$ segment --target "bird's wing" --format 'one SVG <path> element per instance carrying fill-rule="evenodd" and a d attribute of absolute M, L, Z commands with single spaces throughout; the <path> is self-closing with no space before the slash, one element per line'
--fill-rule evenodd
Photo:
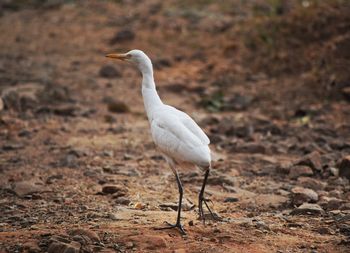
<path fill-rule="evenodd" d="M 166 109 L 160 111 L 155 114 L 151 122 L 151 132 L 155 143 L 164 153 L 169 155 L 176 160 L 186 161 L 195 163 L 199 165 L 204 165 L 210 163 L 210 151 L 207 143 L 204 143 L 199 135 L 192 132 L 187 123 L 188 121 L 181 118 L 171 109 L 166 108 Z M 203 133 L 206 138 L 205 134 Z"/>
<path fill-rule="evenodd" d="M 172 111 L 175 114 L 188 130 L 189 130 L 196 136 L 200 139 L 202 143 L 208 145 L 210 142 L 209 138 L 207 136 L 204 132 L 198 125 L 190 116 L 183 112 L 171 106 L 167 106 L 168 110 Z"/>
<path fill-rule="evenodd" d="M 202 146 L 203 144 L 200 138 L 194 134 L 189 130 L 177 116 L 169 113 L 167 114 L 161 114 L 153 119 L 151 123 L 152 136 L 156 138 L 158 143 L 161 143 L 164 139 L 166 143 L 172 144 L 185 145 L 191 147 Z"/>

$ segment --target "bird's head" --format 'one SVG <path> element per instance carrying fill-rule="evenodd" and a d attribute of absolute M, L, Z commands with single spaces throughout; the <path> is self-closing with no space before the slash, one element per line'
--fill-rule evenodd
<path fill-rule="evenodd" d="M 107 54 L 106 57 L 134 63 L 138 66 L 142 73 L 144 73 L 144 71 L 152 71 L 152 65 L 151 61 L 147 55 L 142 51 L 140 50 L 135 49 L 123 54 L 115 53 Z"/>

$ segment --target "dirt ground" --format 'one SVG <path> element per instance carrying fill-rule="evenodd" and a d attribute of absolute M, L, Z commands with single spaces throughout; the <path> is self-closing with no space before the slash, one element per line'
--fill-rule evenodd
<path fill-rule="evenodd" d="M 239 1 L 162 1 L 158 0 L 144 1 L 7 1 L 0 2 L 0 252 L 255 252 L 350 252 L 350 15 L 350 4 L 346 1 Z M 222 221 L 208 220 L 205 225 L 198 219 L 197 200 L 204 173 L 194 168 L 179 168 L 185 189 L 182 219 L 187 235 L 183 236 L 176 230 L 154 230 L 166 221 L 175 222 L 178 196 L 175 178 L 153 144 L 141 97 L 140 73 L 128 63 L 111 61 L 103 56 L 107 53 L 124 52 L 135 48 L 143 50 L 153 59 L 157 88 L 163 101 L 185 111 L 193 117 L 209 136 L 214 160 L 206 192 L 212 208 Z"/>

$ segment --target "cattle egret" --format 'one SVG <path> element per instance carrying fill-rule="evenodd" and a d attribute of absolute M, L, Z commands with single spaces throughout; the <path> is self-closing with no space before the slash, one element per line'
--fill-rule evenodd
<path fill-rule="evenodd" d="M 186 234 L 180 221 L 181 213 L 181 208 L 183 193 L 183 187 L 175 165 L 188 164 L 196 165 L 205 171 L 203 183 L 199 195 L 199 217 L 204 223 L 205 218 L 203 210 L 203 203 L 205 204 L 213 218 L 217 218 L 210 209 L 204 196 L 205 187 L 211 166 L 211 156 L 209 146 L 210 140 L 192 118 L 185 113 L 171 106 L 164 104 L 157 93 L 153 75 L 153 67 L 150 58 L 143 52 L 139 50 L 132 50 L 124 54 L 107 54 L 106 57 L 112 58 L 135 63 L 142 74 L 142 94 L 145 108 L 150 125 L 152 137 L 155 144 L 162 154 L 172 170 L 176 178 L 179 192 L 179 198 L 177 220 L 175 224 L 166 223 L 170 226 L 158 229 L 174 228 L 178 228 L 182 234 Z"/>

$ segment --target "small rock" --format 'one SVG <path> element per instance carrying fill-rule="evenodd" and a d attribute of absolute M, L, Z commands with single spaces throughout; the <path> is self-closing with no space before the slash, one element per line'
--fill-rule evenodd
<path fill-rule="evenodd" d="M 68 236 L 64 234 L 60 234 L 58 235 L 54 235 L 50 238 L 50 242 L 58 242 L 69 243 L 70 241 Z"/>
<path fill-rule="evenodd" d="M 0 96 L 0 110 L 1 112 L 4 108 L 4 103 L 2 98 Z"/>
<path fill-rule="evenodd" d="M 282 206 L 287 204 L 289 202 L 289 198 L 284 196 L 272 194 L 262 194 L 258 195 L 254 198 L 255 202 L 258 206 L 261 206 L 273 208 L 278 208 Z"/>
<path fill-rule="evenodd" d="M 132 30 L 128 29 L 123 29 L 125 30 L 118 31 L 110 41 L 110 45 L 115 45 L 113 44 L 129 41 L 134 40 L 136 36 L 134 32 Z"/>
<path fill-rule="evenodd" d="M 134 207 L 135 209 L 139 209 L 140 210 L 145 208 L 145 204 L 138 202 L 136 203 L 135 203 Z"/>
<path fill-rule="evenodd" d="M 110 78 L 121 77 L 121 75 L 120 71 L 119 71 L 113 66 L 109 65 L 105 65 L 100 69 L 99 74 L 100 76 L 106 78 Z"/>
<path fill-rule="evenodd" d="M 67 243 L 61 242 L 52 242 L 49 247 L 47 251 L 49 253 L 79 253 L 80 251 L 80 247 L 77 247 L 77 245 L 72 245 Z"/>
<path fill-rule="evenodd" d="M 41 249 L 36 242 L 29 241 L 29 242 L 24 243 L 23 246 L 24 249 L 28 251 L 26 252 L 33 253 L 37 253 L 41 252 Z"/>
<path fill-rule="evenodd" d="M 345 157 L 340 161 L 340 163 L 338 164 L 339 172 L 339 176 L 344 177 L 348 179 L 350 179 L 350 155 L 349 155 Z"/>
<path fill-rule="evenodd" d="M 180 93 L 186 90 L 187 86 L 186 84 L 175 82 L 177 83 L 172 83 L 168 84 L 163 88 L 170 92 L 179 93 Z"/>
<path fill-rule="evenodd" d="M 276 170 L 278 173 L 285 174 L 289 174 L 291 170 L 292 166 L 293 168 L 292 163 L 288 162 L 284 162 L 280 163 L 280 164 L 276 166 Z"/>
<path fill-rule="evenodd" d="M 303 204 L 298 207 L 299 208 L 294 209 L 291 213 L 292 215 L 307 214 L 323 214 L 324 212 L 324 210 L 317 204 L 303 203 Z"/>
<path fill-rule="evenodd" d="M 343 196 L 343 192 L 335 189 L 335 190 L 330 191 L 329 194 L 330 197 L 333 197 L 341 199 Z"/>
<path fill-rule="evenodd" d="M 78 242 L 82 245 L 85 245 L 87 243 L 83 236 L 79 235 L 74 235 L 73 237 L 72 235 L 72 240 Z"/>
<path fill-rule="evenodd" d="M 158 206 L 162 209 L 166 209 L 169 208 L 175 211 L 179 210 L 178 209 L 178 204 L 176 203 L 163 203 Z M 188 199 L 183 199 L 182 204 L 182 210 L 187 211 L 192 210 L 194 208 L 194 204 L 187 200 Z"/>
<path fill-rule="evenodd" d="M 153 67 L 156 69 L 162 69 L 164 67 L 170 67 L 171 65 L 171 64 L 170 60 L 163 58 L 158 58 L 160 59 L 155 59 L 153 63 Z"/>
<path fill-rule="evenodd" d="M 332 234 L 333 232 L 329 229 L 331 228 L 325 227 L 319 227 L 317 230 L 317 232 L 323 235 L 328 234 Z"/>
<path fill-rule="evenodd" d="M 126 190 L 127 189 L 123 186 L 117 185 L 104 185 L 102 189 L 102 193 L 107 194 L 113 194 L 119 192 L 125 192 Z"/>
<path fill-rule="evenodd" d="M 291 191 L 293 195 L 292 198 L 292 200 L 293 204 L 298 205 L 299 205 L 305 202 L 317 202 L 318 200 L 318 194 L 314 191 L 311 189 L 300 187 L 294 187 Z"/>
<path fill-rule="evenodd" d="M 299 177 L 297 181 L 299 185 L 301 185 L 303 187 L 309 188 L 316 191 L 324 190 L 327 185 L 327 183 L 314 178 L 306 177 Z"/>
<path fill-rule="evenodd" d="M 258 143 L 243 143 L 239 145 L 232 146 L 230 150 L 233 152 L 240 153 L 260 154 L 264 154 L 267 153 L 268 149 L 265 145 Z"/>
<path fill-rule="evenodd" d="M 224 203 L 230 203 L 237 202 L 240 200 L 236 197 L 228 197 L 224 199 Z"/>
<path fill-rule="evenodd" d="M 3 103 L 7 109 L 12 109 L 18 111 L 25 111 L 29 109 L 34 109 L 39 103 L 39 99 L 38 95 L 42 92 L 43 88 L 41 84 L 35 83 L 29 83 L 16 86 L 3 89 L 1 96 Z"/>
<path fill-rule="evenodd" d="M 131 249 L 135 246 L 133 242 L 126 242 L 125 245 L 126 250 L 127 249 Z"/>
<path fill-rule="evenodd" d="M 111 213 L 109 213 L 108 216 L 108 218 L 115 221 L 120 220 L 115 214 Z"/>
<path fill-rule="evenodd" d="M 239 94 L 234 94 L 233 96 L 226 101 L 225 100 L 224 109 L 229 111 L 234 110 L 244 110 L 248 108 L 252 103 L 253 101 L 253 97 L 251 96 L 247 96 Z"/>
<path fill-rule="evenodd" d="M 107 103 L 108 110 L 111 112 L 118 113 L 125 113 L 130 112 L 129 106 L 122 101 L 117 100 L 113 99 Z"/>
<path fill-rule="evenodd" d="M 139 248 L 146 249 L 146 250 L 164 252 L 160 249 L 165 249 L 167 246 L 167 244 L 163 236 L 155 236 L 147 235 L 143 234 L 142 236 L 131 236 L 129 237 L 130 241 L 134 242 Z"/>
<path fill-rule="evenodd" d="M 136 168 L 120 166 L 106 166 L 102 168 L 105 173 L 120 175 L 122 175 L 132 177 L 137 177 L 141 175 L 141 174 Z"/>
<path fill-rule="evenodd" d="M 46 191 L 46 189 L 41 183 L 33 181 L 24 181 L 20 182 L 16 182 L 14 185 L 13 190 L 16 194 L 16 195 L 20 197 L 24 197 L 27 195 L 40 192 Z"/>
<path fill-rule="evenodd" d="M 125 205 L 129 205 L 131 201 L 127 198 L 125 197 L 118 197 L 115 201 L 116 204 Z"/>
<path fill-rule="evenodd" d="M 62 104 L 64 105 L 47 106 L 43 106 L 38 108 L 35 112 L 38 114 L 47 114 L 51 113 L 60 116 L 75 117 L 80 115 L 83 116 L 87 113 L 89 114 L 90 113 L 85 110 L 84 112 L 84 109 L 76 105 Z M 91 111 L 89 112 L 91 113 L 93 112 Z"/>
<path fill-rule="evenodd" d="M 79 235 L 84 237 L 84 236 L 88 238 L 93 242 L 100 242 L 100 238 L 99 237 L 94 231 L 86 229 L 82 229 L 81 228 L 77 229 L 74 229 L 68 232 L 68 234 L 72 236 Z"/>
<path fill-rule="evenodd" d="M 339 169 L 334 167 L 330 167 L 329 170 L 331 174 L 332 175 L 336 177 L 340 176 L 339 175 Z"/>
<path fill-rule="evenodd" d="M 345 87 L 342 89 L 342 93 L 345 98 L 350 102 L 350 87 Z"/>
<path fill-rule="evenodd" d="M 340 210 L 350 210 L 350 202 L 346 203 L 345 203 L 340 206 Z"/>
<path fill-rule="evenodd" d="M 265 230 L 270 231 L 270 229 L 268 225 L 266 225 L 266 223 L 262 221 L 257 221 L 255 225 L 257 229 L 261 230 Z"/>
<path fill-rule="evenodd" d="M 314 170 L 314 171 L 318 171 L 318 172 L 322 171 L 322 167 L 321 156 L 318 151 L 315 151 L 305 156 L 299 160 L 296 164 L 297 165 L 303 165 L 308 166 Z"/>
<path fill-rule="evenodd" d="M 324 209 L 329 210 L 338 210 L 340 207 L 344 202 L 343 200 L 333 197 L 327 197 L 325 196 L 320 199 L 319 203 Z"/>
<path fill-rule="evenodd" d="M 15 142 L 8 142 L 2 146 L 2 150 L 6 151 L 10 151 L 14 150 L 23 149 L 25 146 L 23 144 Z"/>
<path fill-rule="evenodd" d="M 295 179 L 301 176 L 312 176 L 313 174 L 313 169 L 308 166 L 301 165 L 297 165 L 292 167 L 291 168 L 289 172 L 289 177 L 293 179 Z"/>

